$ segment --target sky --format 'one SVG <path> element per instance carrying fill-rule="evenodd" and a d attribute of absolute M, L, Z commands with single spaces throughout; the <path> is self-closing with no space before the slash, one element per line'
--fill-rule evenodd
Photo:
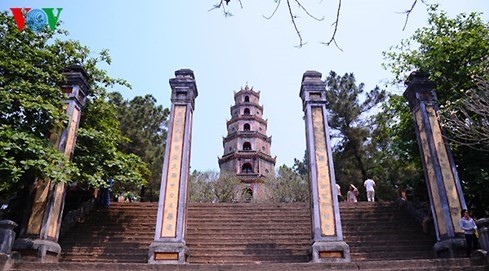
<path fill-rule="evenodd" d="M 95 53 L 107 48 L 112 58 L 111 66 L 102 66 L 111 76 L 126 79 L 132 84 L 132 89 L 121 87 L 116 89 L 127 99 L 152 94 L 162 106 L 169 107 L 171 90 L 168 81 L 177 69 L 188 68 L 194 71 L 199 94 L 196 100 L 193 123 L 191 162 L 191 170 L 218 170 L 218 159 L 223 153 L 222 138 L 227 135 L 226 121 L 230 119 L 230 108 L 234 103 L 234 92 L 247 85 L 260 92 L 260 102 L 264 107 L 263 117 L 268 120 L 267 136 L 272 136 L 271 155 L 277 157 L 276 167 L 285 164 L 292 167 L 294 158 L 302 159 L 305 151 L 305 130 L 299 90 L 303 73 L 308 70 L 315 70 L 323 73 L 323 79 L 332 70 L 339 74 L 354 73 L 357 83 L 364 82 L 368 91 L 377 85 L 391 92 L 400 93 L 404 90 L 387 84 L 394 76 L 382 68 L 383 59 L 382 52 L 412 36 L 415 30 L 427 25 L 427 14 L 425 6 L 419 1 L 410 16 L 403 32 L 406 17 L 402 12 L 410 8 L 414 0 L 342 0 L 336 40 L 341 50 L 333 46 L 322 45 L 330 39 L 334 29 L 338 1 L 302 0 L 302 4 L 315 16 L 325 20 L 319 21 L 310 18 L 291 1 L 297 16 L 296 22 L 306 45 L 298 49 L 299 40 L 289 17 L 286 2 L 283 0 L 274 16 L 268 20 L 263 17 L 272 14 L 277 0 L 242 0 L 243 9 L 237 0 L 231 0 L 227 8 L 234 16 L 224 16 L 222 10 L 210 10 L 218 0 L 142 0 L 138 1 L 116 0 L 86 0 L 82 1 L 60 0 L 0 0 L 0 10 L 8 10 L 13 7 L 47 8 L 63 8 L 60 18 L 62 22 L 61 28 L 68 30 L 71 38 L 89 47 Z M 463 12 L 482 11 L 484 20 L 489 21 L 489 6 L 486 0 L 452 0 L 436 1 L 426 0 L 427 3 L 440 3 L 440 8 L 448 13 L 450 17 Z"/>

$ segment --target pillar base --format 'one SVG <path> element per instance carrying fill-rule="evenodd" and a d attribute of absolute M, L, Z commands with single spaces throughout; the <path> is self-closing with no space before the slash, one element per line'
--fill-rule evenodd
<path fill-rule="evenodd" d="M 11 254 L 0 253 L 0 270 L 10 270 L 15 262 L 20 260 L 20 255 L 19 253 L 14 251 L 15 252 L 9 253 Z"/>
<path fill-rule="evenodd" d="M 153 264 L 183 264 L 188 263 L 189 251 L 187 247 L 184 243 L 178 243 L 162 242 L 154 241 L 149 248 L 149 256 L 148 263 Z"/>
<path fill-rule="evenodd" d="M 479 265 L 485 265 L 487 266 L 489 262 L 489 256 L 488 252 L 482 249 L 478 249 L 478 250 L 473 251 L 471 255 L 471 262 L 475 263 Z"/>
<path fill-rule="evenodd" d="M 443 240 L 436 242 L 434 246 L 433 247 L 435 258 L 454 258 L 462 256 L 464 256 L 466 252 L 465 251 L 465 238 L 459 237 L 454 237 L 456 238 L 452 238 Z"/>
<path fill-rule="evenodd" d="M 331 262 L 335 263 L 342 262 L 351 262 L 349 245 L 342 241 L 324 241 L 320 242 L 314 242 L 311 247 L 309 253 L 311 256 L 311 262 L 317 263 L 326 262 Z"/>
<path fill-rule="evenodd" d="M 47 240 L 35 239 L 24 238 L 22 239 L 17 239 L 14 243 L 13 250 L 18 252 L 21 254 L 22 260 L 44 262 L 58 262 L 59 257 L 61 253 L 61 249 L 60 245 L 56 242 Z"/>

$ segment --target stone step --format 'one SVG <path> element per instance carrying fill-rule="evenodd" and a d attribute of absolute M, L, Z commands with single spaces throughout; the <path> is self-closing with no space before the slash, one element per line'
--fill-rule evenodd
<path fill-rule="evenodd" d="M 202 236 L 206 237 L 210 237 L 221 240 L 226 239 L 242 239 L 247 240 L 252 236 L 255 238 L 263 239 L 269 237 L 277 238 L 281 236 L 296 236 L 300 238 L 309 238 L 310 234 L 306 231 L 294 230 L 295 231 L 279 230 L 263 230 L 258 233 L 256 231 L 248 230 L 241 231 L 228 232 L 218 231 L 203 231 L 199 233 L 196 233 L 192 231 L 188 232 L 190 236 L 186 239 L 191 239 L 195 237 L 195 240 Z M 106 240 L 118 241 L 119 240 L 139 240 L 154 239 L 154 233 L 149 234 L 104 234 L 88 233 L 83 235 L 85 239 Z M 60 242 L 70 241 L 74 241 L 79 240 L 78 238 L 73 236 L 65 237 Z M 386 239 L 388 237 L 381 237 Z"/>
<path fill-rule="evenodd" d="M 308 258 L 305 252 L 303 255 L 268 255 L 264 254 L 260 255 L 256 254 L 244 255 L 223 255 L 219 254 L 213 255 L 201 255 L 191 256 L 189 259 L 189 263 L 198 264 L 233 264 L 231 263 L 239 264 L 262 263 L 293 263 L 308 262 Z"/>
<path fill-rule="evenodd" d="M 263 205 L 251 203 L 241 204 L 227 204 L 223 203 L 215 204 L 209 204 L 195 205 L 195 203 L 190 203 L 187 208 L 189 212 L 196 213 L 200 211 L 206 212 L 207 208 L 214 208 L 220 206 L 216 213 L 237 212 L 248 213 L 268 211 L 276 212 L 285 211 L 292 212 L 294 211 L 299 213 L 304 212 L 308 212 L 309 206 L 304 204 L 293 203 L 285 205 L 283 204 L 267 205 L 263 204 Z M 122 210 L 128 213 L 135 212 L 152 214 L 157 212 L 157 205 L 141 205 L 141 203 L 128 203 L 126 204 L 112 204 L 110 208 L 106 209 L 100 209 L 99 212 L 116 212 Z M 377 203 L 372 204 L 359 204 L 355 206 L 347 206 L 340 203 L 340 212 L 350 212 L 376 214 L 379 210 L 382 212 L 396 212 L 395 207 L 390 210 L 384 207 L 391 207 L 391 204 L 387 204 L 381 205 Z"/>
<path fill-rule="evenodd" d="M 302 211 L 300 212 L 288 211 L 284 210 L 273 212 L 275 211 L 256 211 L 256 213 L 250 212 L 244 212 L 237 210 L 234 212 L 212 212 L 208 211 L 195 212 L 189 211 L 188 213 L 190 218 L 218 218 L 216 217 L 224 218 L 228 217 L 239 218 L 241 217 L 252 218 L 281 217 L 279 216 L 294 217 L 303 217 L 301 218 L 309 217 L 309 212 Z M 133 213 L 126 210 L 113 211 L 113 210 L 109 212 L 104 212 L 96 211 L 93 213 L 97 216 L 94 218 L 98 220 L 117 219 L 147 219 L 156 220 L 157 212 L 145 213 L 135 210 Z M 360 218 L 365 219 L 370 219 L 368 218 L 379 220 L 379 218 L 384 219 L 392 219 L 398 216 L 399 211 L 385 212 L 378 211 L 372 214 L 360 212 L 340 212 L 340 214 L 343 219 L 356 219 Z"/>
<path fill-rule="evenodd" d="M 207 235 L 197 236 L 189 236 L 187 239 L 187 243 L 192 244 L 196 244 L 204 242 L 211 242 L 224 244 L 243 243 L 272 242 L 280 243 L 281 242 L 309 242 L 309 234 L 305 234 L 300 236 L 280 235 L 254 236 L 247 236 L 243 235 L 240 239 L 235 236 L 211 236 Z M 85 238 L 82 240 L 72 237 L 61 240 L 61 244 L 64 246 L 87 245 L 102 244 L 108 245 L 112 243 L 122 244 L 126 243 L 130 244 L 139 243 L 150 243 L 154 240 L 154 235 L 151 236 L 134 238 L 130 236 L 124 237 L 117 237 L 109 236 L 94 238 Z"/>
<path fill-rule="evenodd" d="M 289 247 L 294 248 L 301 247 L 309 247 L 309 240 L 287 240 L 283 242 L 279 242 L 271 239 L 269 242 L 265 241 L 258 243 L 256 242 L 258 241 L 226 242 L 218 240 L 194 242 L 188 242 L 188 246 L 191 252 L 201 250 L 202 248 L 212 250 L 216 248 L 228 250 L 236 249 L 240 249 L 253 246 L 254 247 L 262 247 L 266 248 L 281 247 Z M 372 252 L 370 253 L 386 251 L 415 251 L 432 252 L 431 246 L 415 243 L 408 245 L 401 244 L 399 245 L 366 244 L 353 246 L 352 243 L 349 243 L 351 252 Z M 104 250 L 109 251 L 122 251 L 131 250 L 148 249 L 150 242 L 142 243 L 131 243 L 118 243 L 116 247 L 110 247 L 104 246 L 104 243 L 78 244 L 75 246 L 68 247 L 63 250 L 64 252 L 89 251 L 100 251 Z"/>
<path fill-rule="evenodd" d="M 237 219 L 241 218 L 252 219 L 258 219 L 272 217 L 309 218 L 309 212 L 290 212 L 285 211 L 275 212 L 262 212 L 254 214 L 252 213 L 244 213 L 239 211 L 224 213 L 211 213 L 208 211 L 199 213 L 189 212 L 188 213 L 189 218 L 196 219 L 201 219 L 230 218 Z M 152 213 L 146 214 L 136 211 L 132 213 L 122 210 L 117 212 L 103 213 L 97 212 L 97 217 L 94 219 L 101 220 L 142 220 L 149 220 L 156 221 L 157 213 Z M 376 214 L 360 213 L 340 213 L 342 220 L 358 219 L 373 220 L 391 220 L 398 216 L 396 213 L 381 213 L 377 212 Z"/>
<path fill-rule="evenodd" d="M 227 264 L 212 264 L 160 265 L 137 263 L 94 263 L 82 262 L 40 263 L 25 262 L 17 263 L 9 270 L 22 271 L 99 271 L 111 270 L 124 271 L 142 270 L 153 271 L 171 271 L 175 270 L 188 271 L 204 270 L 213 271 L 248 271 L 252 270 L 257 271 L 307 271 L 336 270 L 351 271 L 355 270 L 372 271 L 403 271 L 407 270 L 428 271 L 478 271 L 486 270 L 484 266 L 471 263 L 469 259 L 461 258 L 463 259 L 427 259 L 405 260 L 379 261 L 365 261 L 346 263 L 265 263 Z"/>
<path fill-rule="evenodd" d="M 187 227 L 187 243 L 191 256 L 191 263 L 238 263 L 300 261 L 306 261 L 310 242 L 310 220 L 308 204 L 189 204 Z M 73 230 L 76 234 L 64 236 L 61 240 L 63 251 L 63 259 L 82 262 L 87 261 L 110 262 L 138 262 L 147 259 L 147 249 L 153 240 L 156 221 L 156 204 L 137 204 L 117 203 L 107 209 L 97 210 L 83 223 Z M 344 239 L 350 246 L 352 258 L 361 260 L 374 259 L 380 255 L 385 255 L 390 259 L 401 257 L 403 252 L 405 257 L 428 258 L 432 257 L 431 249 L 434 242 L 420 232 L 420 228 L 400 215 L 391 204 L 375 203 L 360 203 L 354 206 L 340 204 Z M 132 258 L 126 255 L 132 253 Z"/>

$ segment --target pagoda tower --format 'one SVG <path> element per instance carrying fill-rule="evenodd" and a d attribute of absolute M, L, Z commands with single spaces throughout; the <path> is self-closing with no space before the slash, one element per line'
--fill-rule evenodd
<path fill-rule="evenodd" d="M 231 118 L 226 124 L 228 133 L 223 139 L 224 155 L 218 159 L 221 172 L 225 171 L 234 172 L 241 181 L 245 190 L 252 194 L 253 199 L 262 199 L 266 197 L 265 190 L 263 183 L 267 177 L 273 177 L 274 173 L 276 158 L 271 156 L 270 152 L 271 144 L 271 137 L 267 137 L 267 120 L 262 119 L 263 110 L 263 106 L 259 105 L 260 91 L 256 92 L 247 86 L 234 93 L 235 104 L 230 108 Z"/>

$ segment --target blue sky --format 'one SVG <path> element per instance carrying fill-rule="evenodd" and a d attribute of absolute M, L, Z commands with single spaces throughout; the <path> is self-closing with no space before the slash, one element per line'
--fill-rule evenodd
<path fill-rule="evenodd" d="M 229 7 L 234 16 L 225 18 L 220 10 L 209 11 L 218 0 L 188 0 L 168 1 L 144 0 L 138 1 L 110 0 L 100 1 L 38 0 L 34 1 L 0 0 L 0 10 L 8 10 L 12 7 L 42 8 L 46 7 L 63 8 L 60 18 L 63 22 L 62 27 L 70 32 L 70 37 L 88 46 L 95 52 L 109 48 L 113 61 L 111 66 L 105 67 L 111 76 L 127 79 L 133 86 L 132 90 L 122 88 L 116 89 L 129 99 L 137 95 L 153 94 L 164 107 L 170 107 L 170 89 L 168 81 L 179 68 L 191 68 L 195 74 L 199 93 L 194 114 L 191 168 L 199 170 L 218 169 L 217 158 L 223 154 L 222 137 L 226 135 L 226 122 L 230 117 L 229 108 L 233 103 L 233 92 L 247 85 L 261 91 L 261 103 L 264 107 L 263 115 L 268 121 L 268 135 L 272 137 L 271 156 L 277 156 L 277 166 L 284 164 L 291 166 L 294 158 L 302 159 L 305 148 L 305 132 L 299 91 L 302 75 L 307 70 L 316 70 L 323 73 L 323 78 L 331 69 L 340 74 L 353 72 L 358 83 L 364 82 L 369 90 L 378 85 L 392 92 L 403 91 L 385 83 L 393 77 L 380 66 L 383 61 L 382 52 L 400 43 L 401 39 L 410 37 L 416 29 L 426 25 L 426 9 L 420 1 L 411 15 L 406 29 L 402 31 L 406 17 L 401 12 L 409 8 L 414 0 L 343 0 L 336 40 L 343 51 L 320 44 L 329 40 L 333 32 L 332 22 L 335 18 L 337 1 L 301 0 L 316 17 L 325 17 L 322 22 L 313 21 L 302 12 L 298 12 L 297 22 L 306 45 L 299 49 L 295 47 L 299 41 L 291 23 L 285 1 L 271 20 L 264 19 L 262 15 L 270 15 L 276 5 L 274 0 L 242 0 L 243 10 L 236 0 L 231 0 Z M 427 3 L 441 2 L 440 7 L 453 17 L 458 13 L 476 11 L 484 13 L 483 18 L 488 21 L 489 6 L 486 0 L 455 0 L 433 1 Z"/>

